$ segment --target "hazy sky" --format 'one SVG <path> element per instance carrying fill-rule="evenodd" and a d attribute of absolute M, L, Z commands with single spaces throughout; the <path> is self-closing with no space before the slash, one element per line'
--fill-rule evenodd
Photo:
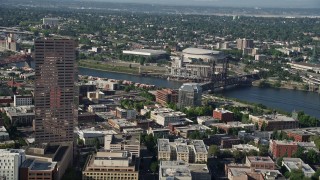
<path fill-rule="evenodd" d="M 155 4 L 182 5 L 191 5 L 212 6 L 222 6 L 243 7 L 270 7 L 291 8 L 320 8 L 320 0 L 101 0 L 99 1 L 120 2 L 125 2 L 142 3 Z"/>

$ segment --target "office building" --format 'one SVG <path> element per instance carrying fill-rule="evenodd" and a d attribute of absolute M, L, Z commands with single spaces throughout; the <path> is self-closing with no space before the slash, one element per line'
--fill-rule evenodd
<path fill-rule="evenodd" d="M 86 163 L 82 172 L 82 180 L 104 179 L 123 180 L 138 180 L 139 176 L 139 160 L 129 152 L 127 151 L 113 150 L 115 151 L 101 151 L 94 154 L 89 157 Z"/>
<path fill-rule="evenodd" d="M 43 18 L 43 25 L 53 26 L 57 26 L 59 22 L 59 19 L 57 18 Z"/>
<path fill-rule="evenodd" d="M 14 95 L 14 107 L 21 106 L 27 106 L 32 105 L 32 101 L 33 99 L 32 95 Z"/>
<path fill-rule="evenodd" d="M 34 159 L 28 159 L 24 161 L 19 170 L 20 176 L 19 180 L 44 180 L 56 180 L 58 179 L 57 174 L 57 162 L 50 162 L 42 161 Z"/>
<path fill-rule="evenodd" d="M 214 111 L 213 109 L 213 118 L 217 119 L 223 122 L 228 122 L 233 121 L 233 112 L 226 110 L 224 108 L 218 109 L 217 107 Z"/>
<path fill-rule="evenodd" d="M 174 104 L 178 103 L 178 92 L 176 90 L 168 89 L 163 89 L 161 90 L 157 90 L 156 97 L 156 102 L 160 103 L 162 105 L 170 104 L 170 103 Z"/>
<path fill-rule="evenodd" d="M 4 40 L 0 40 L 0 51 L 19 51 L 19 45 L 16 40 L 18 39 L 16 38 L 15 34 L 10 33 L 8 36 L 6 36 Z"/>
<path fill-rule="evenodd" d="M 190 107 L 201 106 L 202 92 L 202 88 L 199 84 L 195 83 L 184 83 L 179 89 L 179 96 L 178 105 L 180 109 L 187 107 Z"/>
<path fill-rule="evenodd" d="M 115 134 L 117 135 L 106 135 L 105 138 L 104 149 L 107 150 L 120 150 L 129 151 L 131 154 L 137 156 L 135 157 L 140 157 L 140 136 L 139 134 L 133 135 L 119 134 Z"/>
<path fill-rule="evenodd" d="M 237 48 L 240 50 L 243 50 L 247 48 L 254 48 L 254 41 L 251 39 L 247 39 L 243 38 L 245 39 L 238 39 L 236 40 L 237 44 Z"/>
<path fill-rule="evenodd" d="M 273 155 L 274 158 L 285 157 L 292 157 L 293 154 L 298 150 L 298 146 L 297 142 L 287 141 L 270 140 L 269 147 L 270 150 Z"/>
<path fill-rule="evenodd" d="M 26 160 L 25 151 L 21 149 L 0 149 L 0 179 L 11 180 L 18 180 L 19 178 L 19 169 L 20 165 Z"/>
<path fill-rule="evenodd" d="M 34 171 L 29 172 L 35 176 L 39 176 L 39 178 L 48 175 L 45 179 L 50 178 L 52 174 L 53 176 L 54 174 L 55 180 L 60 180 L 65 173 L 66 170 L 71 167 L 71 166 L 73 162 L 73 144 L 68 142 L 66 143 L 62 143 L 58 142 L 60 143 L 49 143 L 35 144 L 34 146 L 30 146 L 26 149 L 25 154 L 26 152 L 26 159 L 32 159 L 36 160 L 35 163 L 39 165 L 45 165 L 48 167 L 35 167 Z M 35 171 L 43 171 L 38 174 L 34 175 Z M 53 162 L 56 162 L 56 168 L 53 166 L 55 166 Z M 49 162 L 47 163 L 41 163 L 43 162 Z M 52 161 L 52 164 L 48 163 Z M 44 171 L 48 171 L 49 172 L 44 172 Z M 29 167 L 32 166 L 31 164 Z M 28 179 L 31 179 L 31 175 L 30 178 Z M 52 166 L 50 167 L 47 166 Z"/>
<path fill-rule="evenodd" d="M 31 106 L 27 106 L 9 107 L 5 107 L 1 109 L 4 113 L 5 112 L 7 116 L 10 120 L 13 125 L 20 126 L 31 126 L 35 117 L 35 114 L 34 109 L 35 109 L 34 105 L 29 105 Z"/>
<path fill-rule="evenodd" d="M 36 143 L 61 142 L 73 142 L 74 138 L 74 134 L 73 132 L 75 124 L 77 121 L 78 109 L 77 105 L 78 97 L 76 83 L 77 74 L 76 73 L 76 64 L 75 43 L 73 40 L 57 39 L 40 39 L 35 41 L 35 72 L 36 76 L 35 83 L 35 139 Z"/>
<path fill-rule="evenodd" d="M 96 142 L 96 140 L 98 140 L 100 145 L 104 145 L 105 140 L 105 136 L 108 135 L 117 134 L 114 130 L 98 131 L 97 131 L 93 129 L 87 129 L 83 130 L 78 130 L 77 133 L 79 139 L 83 140 L 84 145 L 94 146 Z"/>

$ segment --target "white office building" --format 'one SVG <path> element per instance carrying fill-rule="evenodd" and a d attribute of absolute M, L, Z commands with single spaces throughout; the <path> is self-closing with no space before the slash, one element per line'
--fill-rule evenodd
<path fill-rule="evenodd" d="M 6 180 L 18 180 L 19 178 L 19 168 L 26 158 L 25 153 L 25 151 L 21 149 L 0 149 L 0 178 L 2 178 Z"/>

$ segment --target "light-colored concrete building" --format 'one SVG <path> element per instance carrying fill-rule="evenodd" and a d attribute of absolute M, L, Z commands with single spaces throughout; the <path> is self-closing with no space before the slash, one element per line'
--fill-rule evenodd
<path fill-rule="evenodd" d="M 104 99 L 105 95 L 103 92 L 99 91 L 90 91 L 92 92 L 87 92 L 87 98 L 91 101 L 95 103 L 98 103 L 100 99 L 101 100 Z"/>
<path fill-rule="evenodd" d="M 210 180 L 211 178 L 208 168 L 206 164 L 190 164 L 183 161 L 162 161 L 160 162 L 159 173 L 159 180 L 166 180 L 170 179 L 179 180 Z"/>
<path fill-rule="evenodd" d="M 130 135 L 122 134 L 119 134 L 115 135 L 106 135 L 105 138 L 104 149 L 107 150 L 121 150 L 128 151 L 133 155 L 140 157 L 140 135 Z"/>
<path fill-rule="evenodd" d="M 25 151 L 21 149 L 0 149 L 0 178 L 2 178 L 6 180 L 18 180 L 19 178 L 19 168 L 21 164 L 25 161 L 26 157 L 25 155 Z"/>
<path fill-rule="evenodd" d="M 179 93 L 178 106 L 181 108 L 190 107 L 201 106 L 202 98 L 202 87 L 197 83 L 184 83 L 179 89 Z"/>
<path fill-rule="evenodd" d="M 134 180 L 138 180 L 139 176 L 139 164 L 137 159 L 131 155 L 131 153 L 127 151 L 120 151 L 117 150 L 113 151 L 102 151 L 97 153 L 90 156 L 86 164 L 82 173 L 82 180 L 105 179 L 129 180 L 128 179 Z"/>
<path fill-rule="evenodd" d="M 59 22 L 59 19 L 57 18 L 43 18 L 43 25 L 53 26 L 57 26 Z"/>
<path fill-rule="evenodd" d="M 8 107 L 6 107 L 2 108 L 2 111 L 6 113 L 6 114 L 9 118 L 10 119 L 12 124 L 17 125 L 25 125 L 30 126 L 33 124 L 33 120 L 35 119 L 34 105 L 30 105 L 31 106 Z"/>
<path fill-rule="evenodd" d="M 282 165 L 290 172 L 294 170 L 302 170 L 305 176 L 310 178 L 311 177 L 312 177 L 315 172 L 309 165 L 304 163 L 300 158 L 283 158 Z"/>
<path fill-rule="evenodd" d="M 116 134 L 118 133 L 113 130 L 101 131 L 99 131 L 88 129 L 84 130 L 79 130 L 78 129 L 77 134 L 79 138 L 79 139 L 83 140 L 85 146 L 86 145 L 95 145 L 96 141 L 97 138 L 99 142 L 102 145 L 104 145 L 105 140 L 105 136 L 108 135 Z"/>
<path fill-rule="evenodd" d="M 207 162 L 208 154 L 208 152 L 204 143 L 203 140 L 190 140 L 178 139 L 173 142 L 169 142 L 169 140 L 167 139 L 158 139 L 158 160 L 167 160 L 174 161 L 172 160 L 184 161 L 188 163 L 203 163 Z"/>

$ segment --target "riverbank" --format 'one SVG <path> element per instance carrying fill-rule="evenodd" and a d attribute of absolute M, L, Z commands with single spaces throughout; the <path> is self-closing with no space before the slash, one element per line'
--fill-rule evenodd
<path fill-rule="evenodd" d="M 283 82 L 268 80 L 260 79 L 262 80 L 257 80 L 252 82 L 252 86 L 257 87 L 262 87 L 271 88 L 282 89 L 295 90 L 309 92 L 316 92 L 314 91 L 309 91 L 308 89 L 308 85 L 307 85 L 304 83 L 295 82 L 291 81 L 286 82 L 282 81 Z"/>
<path fill-rule="evenodd" d="M 165 79 L 172 81 L 184 83 L 185 82 L 190 82 L 192 81 L 182 79 L 172 78 L 168 79 L 168 76 L 165 75 L 165 71 L 158 67 L 148 66 L 140 66 L 140 73 L 139 71 L 139 67 L 137 67 L 137 64 L 131 64 L 131 67 L 127 64 L 119 63 L 108 63 L 110 64 L 94 61 L 86 60 L 82 60 L 78 62 L 78 67 L 107 72 L 118 73 L 131 75 L 140 76 L 151 77 Z"/>
<path fill-rule="evenodd" d="M 157 66 L 148 66 L 140 65 L 139 63 L 129 62 L 112 62 L 114 61 L 103 62 L 91 60 L 80 60 L 78 63 L 79 66 L 82 67 L 95 69 L 107 71 L 112 72 L 117 72 L 122 73 L 139 75 L 142 74 L 148 74 L 163 75 L 167 72 L 165 67 Z"/>

